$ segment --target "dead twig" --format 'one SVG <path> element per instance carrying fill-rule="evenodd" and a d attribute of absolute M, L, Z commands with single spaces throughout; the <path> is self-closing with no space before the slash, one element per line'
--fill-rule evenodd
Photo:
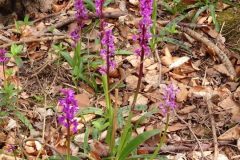
<path fill-rule="evenodd" d="M 2 35 L 0 35 L 0 39 L 1 41 L 9 43 L 13 41 L 8 38 Z"/>
<path fill-rule="evenodd" d="M 204 160 L 205 158 L 201 144 L 201 143 L 193 131 L 190 125 L 176 113 L 175 109 L 174 112 L 177 118 L 185 124 L 186 124 L 190 132 L 191 132 L 197 143 L 201 152 L 201 155 Z"/>
<path fill-rule="evenodd" d="M 201 24 L 189 23 L 179 22 L 177 25 L 184 27 L 195 28 L 193 29 L 198 28 L 204 28 L 209 26 L 205 24 Z M 172 21 L 170 20 L 161 20 L 156 22 L 160 25 L 162 25 L 164 26 L 170 23 Z"/>
<path fill-rule="evenodd" d="M 71 23 L 75 21 L 76 19 L 75 15 L 71 15 L 71 16 L 53 25 L 46 28 L 43 32 L 47 32 L 55 28 L 60 28 Z M 127 13 L 121 12 L 105 12 L 104 15 L 105 18 L 120 18 L 118 17 L 123 16 Z M 97 18 L 97 16 L 95 14 L 91 13 L 88 14 L 89 18 Z"/>
<path fill-rule="evenodd" d="M 187 142 L 183 140 L 183 141 L 179 142 L 181 143 L 176 143 L 162 146 L 162 149 L 161 147 L 160 152 L 164 153 L 168 153 L 185 152 L 192 151 L 192 147 L 193 149 L 195 146 L 192 141 Z M 202 144 L 202 150 L 205 151 L 209 151 L 209 150 L 212 145 L 211 143 L 208 143 L 211 142 L 211 139 L 207 139 L 209 140 L 203 140 L 208 142 L 203 143 Z M 139 150 L 145 150 L 151 153 L 155 151 L 155 147 L 140 147 Z M 232 141 L 219 141 L 219 145 L 222 146 L 230 145 L 235 142 Z"/>
<path fill-rule="evenodd" d="M 184 27 L 177 27 L 183 32 L 184 32 L 200 42 L 202 42 L 204 44 L 211 50 L 215 53 L 216 53 L 216 54 L 225 66 L 229 72 L 231 80 L 232 78 L 233 80 L 236 76 L 236 73 L 234 68 L 231 62 L 225 53 L 216 45 L 208 39 L 202 35 L 196 32 L 191 29 Z"/>
<path fill-rule="evenodd" d="M 41 74 L 41 71 L 45 69 L 47 66 L 52 65 L 50 64 L 54 61 L 48 61 L 50 60 L 47 61 L 40 67 L 36 69 L 36 72 L 35 70 L 33 75 L 30 76 L 32 77 L 37 76 L 40 72 Z"/>
<path fill-rule="evenodd" d="M 27 39 L 25 39 L 17 41 L 13 41 L 11 42 L 0 46 L 0 48 L 6 48 L 14 44 L 20 44 L 24 43 L 37 42 L 46 41 L 55 40 L 59 40 L 69 38 L 69 36 L 67 35 L 63 35 L 65 36 L 55 36 L 43 37 L 39 38 L 35 37 L 30 37 Z"/>
<path fill-rule="evenodd" d="M 160 57 L 157 49 L 155 51 L 155 55 L 157 59 L 158 63 L 158 68 L 159 72 L 158 83 L 159 89 L 160 87 L 160 86 L 162 78 L 162 65 Z"/>
<path fill-rule="evenodd" d="M 217 160 L 218 158 L 219 151 L 218 148 L 218 143 L 217 138 L 216 129 L 215 125 L 216 127 L 215 119 L 214 119 L 212 110 L 213 106 L 211 100 L 211 96 L 209 95 L 208 94 L 205 98 L 207 103 L 207 107 L 209 112 L 211 123 L 212 132 L 213 138 L 214 151 L 213 160 Z"/>

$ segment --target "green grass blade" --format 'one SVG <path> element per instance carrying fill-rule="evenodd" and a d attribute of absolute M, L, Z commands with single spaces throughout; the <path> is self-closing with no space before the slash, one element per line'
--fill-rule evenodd
<path fill-rule="evenodd" d="M 204 6 L 198 9 L 198 10 L 194 16 L 192 20 L 192 22 L 196 22 L 197 19 L 201 13 L 205 11 L 208 7 L 207 5 L 205 6 Z"/>
<path fill-rule="evenodd" d="M 170 30 L 168 29 L 175 25 L 176 27 L 176 25 L 187 17 L 187 13 L 186 15 L 181 15 L 177 17 L 170 22 L 159 32 L 159 36 L 161 37 L 170 33 L 167 31 Z"/>
<path fill-rule="evenodd" d="M 186 45 L 185 46 L 184 42 L 178 40 L 173 38 L 165 37 L 161 39 L 163 40 L 161 41 L 163 41 L 174 44 L 180 47 L 189 52 L 190 52 L 190 48 Z"/>
<path fill-rule="evenodd" d="M 85 4 L 86 4 L 86 8 L 90 10 L 91 11 L 95 11 L 95 5 L 92 0 L 84 0 Z"/>
<path fill-rule="evenodd" d="M 151 159 L 149 158 L 153 155 L 148 154 L 146 155 L 135 155 L 131 156 L 125 160 L 129 160 L 142 159 Z M 164 156 L 160 155 L 159 155 L 155 157 L 155 159 L 160 160 L 168 160 L 168 158 Z"/>
<path fill-rule="evenodd" d="M 90 131 L 88 127 L 87 127 L 85 131 L 84 137 L 84 141 L 83 148 L 85 154 L 87 154 L 88 150 L 89 150 L 88 139 Z"/>
<path fill-rule="evenodd" d="M 130 139 L 132 132 L 132 125 L 131 123 L 132 113 L 133 112 L 129 111 L 128 119 L 127 122 L 124 127 L 123 132 L 120 138 L 120 144 L 118 145 L 116 158 L 117 159 L 119 158 L 122 152 L 122 150 L 123 150 Z"/>
<path fill-rule="evenodd" d="M 72 68 L 73 66 L 73 60 L 69 54 L 68 52 L 63 51 L 61 52 L 60 53 L 68 63 Z"/>
<path fill-rule="evenodd" d="M 123 56 L 133 55 L 134 53 L 130 51 L 126 50 L 117 50 L 115 54 L 118 55 L 125 55 Z"/>
<path fill-rule="evenodd" d="M 213 19 L 213 22 L 215 26 L 216 31 L 219 32 L 220 31 L 220 27 L 218 22 L 216 18 L 215 7 L 213 4 L 210 4 L 209 7 L 210 13 Z"/>
<path fill-rule="evenodd" d="M 155 135 L 160 133 L 160 131 L 158 130 L 150 130 L 152 131 L 148 131 L 141 134 L 136 137 L 129 142 L 124 148 L 118 160 L 126 160 L 127 156 L 129 156 L 129 154 L 136 149 L 137 149 L 138 146 L 151 137 Z"/>

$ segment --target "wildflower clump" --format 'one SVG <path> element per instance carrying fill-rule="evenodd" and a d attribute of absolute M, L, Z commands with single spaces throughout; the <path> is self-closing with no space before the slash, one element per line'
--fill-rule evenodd
<path fill-rule="evenodd" d="M 161 105 L 159 106 L 162 111 L 164 115 L 171 110 L 174 110 L 177 106 L 176 99 L 176 95 L 178 91 L 178 90 L 176 87 L 175 89 L 173 84 L 169 84 L 169 85 L 165 87 L 163 94 L 163 103 L 159 104 Z"/>
<path fill-rule="evenodd" d="M 60 99 L 59 102 L 59 103 L 62 108 L 62 114 L 58 117 L 58 121 L 59 123 L 67 128 L 72 128 L 72 130 L 75 134 L 77 131 L 77 129 L 78 123 L 75 117 L 77 112 L 78 112 L 78 107 L 77 102 L 74 97 L 74 91 L 70 89 L 64 89 L 61 91 L 64 95 L 64 98 Z"/>

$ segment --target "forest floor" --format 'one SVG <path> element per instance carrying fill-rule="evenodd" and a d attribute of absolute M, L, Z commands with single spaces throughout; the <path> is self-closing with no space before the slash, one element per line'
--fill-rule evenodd
<path fill-rule="evenodd" d="M 164 130 L 166 123 L 166 116 L 162 112 L 160 104 L 164 102 L 163 98 L 164 88 L 170 84 L 174 85 L 178 90 L 176 97 L 177 107 L 174 111 L 170 111 L 169 125 L 167 129 L 167 135 L 164 139 L 164 144 L 158 152 L 162 159 L 184 160 L 213 159 L 221 160 L 240 159 L 240 54 L 229 45 L 228 38 L 224 37 L 224 23 L 217 24 L 216 16 L 228 8 L 235 8 L 230 4 L 219 2 L 215 4 L 184 0 L 180 2 L 171 1 L 158 3 L 157 12 L 157 25 L 156 34 L 152 36 L 157 39 L 156 47 L 150 56 L 144 59 L 143 77 L 139 94 L 131 121 L 133 125 L 132 138 L 152 129 Z M 79 158 L 82 152 L 94 159 L 105 159 L 109 154 L 109 148 L 106 143 L 107 128 L 106 124 L 107 120 L 104 116 L 106 109 L 106 104 L 102 87 L 102 82 L 98 69 L 101 62 L 99 52 L 101 46 L 99 42 L 99 20 L 93 16 L 94 8 L 92 0 L 86 1 L 91 16 L 85 23 L 82 36 L 81 74 L 89 78 L 73 81 L 71 65 L 65 59 L 67 54 L 73 57 L 74 53 L 70 33 L 77 25 L 74 15 L 73 1 L 64 0 L 52 5 L 52 13 L 37 13 L 29 21 L 26 16 L 24 21 L 18 20 L 14 25 L 0 26 L 0 49 L 6 49 L 12 56 L 6 64 L 0 63 L 0 159 L 45 159 L 54 155 L 67 153 L 66 139 L 67 132 L 65 128 L 58 124 L 60 89 L 69 88 L 75 90 L 75 98 L 79 106 L 78 123 L 78 132 L 73 135 L 71 142 L 71 154 Z M 132 38 L 138 31 L 138 23 L 141 18 L 139 12 L 139 0 L 120 1 L 109 3 L 104 9 L 105 19 L 110 25 L 113 31 L 116 52 L 115 59 L 117 63 L 117 69 L 110 73 L 110 95 L 114 108 L 116 123 L 116 139 L 120 138 L 128 116 L 129 107 L 132 102 L 138 79 L 139 59 L 134 53 L 138 45 Z M 160 135 L 155 135 L 140 145 L 131 155 L 152 154 L 160 140 Z M 14 151 L 9 151 L 9 146 L 15 146 Z"/>

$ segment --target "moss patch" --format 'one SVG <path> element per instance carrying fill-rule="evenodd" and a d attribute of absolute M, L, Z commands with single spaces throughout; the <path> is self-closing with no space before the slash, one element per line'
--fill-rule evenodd
<path fill-rule="evenodd" d="M 232 8 L 230 8 L 219 13 L 218 14 L 217 19 L 221 25 L 224 24 L 222 32 L 223 35 L 226 39 L 227 40 L 226 43 L 228 45 L 234 49 L 240 51 L 240 6 Z"/>

